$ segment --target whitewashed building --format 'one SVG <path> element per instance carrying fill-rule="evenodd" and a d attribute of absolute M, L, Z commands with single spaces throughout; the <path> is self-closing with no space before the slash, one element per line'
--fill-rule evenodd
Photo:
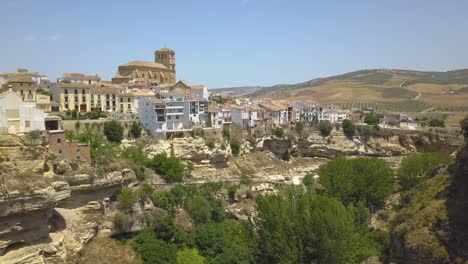
<path fill-rule="evenodd" d="M 45 130 L 45 112 L 36 108 L 36 103 L 33 101 L 23 101 L 20 96 L 12 91 L 10 90 L 1 94 L 0 95 L 0 131 L 4 133 L 24 133 L 36 130 Z"/>

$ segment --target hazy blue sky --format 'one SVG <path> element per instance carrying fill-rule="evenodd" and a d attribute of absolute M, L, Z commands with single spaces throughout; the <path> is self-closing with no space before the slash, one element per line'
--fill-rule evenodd
<path fill-rule="evenodd" d="M 166 46 L 175 50 L 177 58 L 177 77 L 193 83 L 204 83 L 212 88 L 217 87 L 251 85 L 268 85 L 282 83 L 293 83 L 365 68 L 397 68 L 421 70 L 447 70 L 468 67 L 468 1 L 416 0 L 344 0 L 340 1 L 286 0 L 211 0 L 121 1 L 87 0 L 83 1 L 61 0 L 0 0 L 0 71 L 12 71 L 19 67 L 23 67 L 46 74 L 53 80 L 64 72 L 84 72 L 90 74 L 98 74 L 107 80 L 115 75 L 118 65 L 133 60 L 153 60 L 153 50 Z"/>

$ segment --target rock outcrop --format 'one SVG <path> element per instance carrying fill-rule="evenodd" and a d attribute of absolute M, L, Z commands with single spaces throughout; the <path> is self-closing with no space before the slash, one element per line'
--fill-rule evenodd
<path fill-rule="evenodd" d="M 228 144 L 212 141 L 208 143 L 206 139 L 199 137 L 187 137 L 183 138 L 175 138 L 170 140 L 160 141 L 155 145 L 146 146 L 145 150 L 149 155 L 151 157 L 161 153 L 165 153 L 169 155 L 173 154 L 174 156 L 185 160 L 189 160 L 195 163 L 204 164 L 210 164 L 216 167 L 225 167 L 228 159 L 231 155 L 230 148 Z"/>

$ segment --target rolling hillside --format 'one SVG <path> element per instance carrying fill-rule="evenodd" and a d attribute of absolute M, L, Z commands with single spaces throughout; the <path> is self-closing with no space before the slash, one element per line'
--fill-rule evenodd
<path fill-rule="evenodd" d="M 346 104 L 358 103 L 362 104 L 377 103 L 382 104 L 415 105 L 414 112 L 434 107 L 449 109 L 468 110 L 468 69 L 443 72 L 428 72 L 404 70 L 374 69 L 370 70 L 362 70 L 331 77 L 315 79 L 301 83 L 288 85 L 284 84 L 267 87 L 256 86 L 218 89 L 214 90 L 230 96 L 256 97 L 261 98 L 295 100 L 307 102 Z"/>

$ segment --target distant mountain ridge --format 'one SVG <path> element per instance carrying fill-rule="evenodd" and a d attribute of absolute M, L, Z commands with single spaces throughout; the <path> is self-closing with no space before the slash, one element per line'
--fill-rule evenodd
<path fill-rule="evenodd" d="M 468 69 L 462 69 L 443 72 L 393 69 L 365 69 L 334 76 L 318 78 L 295 84 L 281 84 L 270 86 L 254 86 L 232 87 L 217 89 L 211 89 L 212 92 L 218 92 L 226 95 L 259 98 L 299 100 L 311 102 L 340 103 L 361 101 L 382 102 L 393 102 L 411 99 L 416 99 L 432 105 L 445 103 L 460 106 L 468 106 L 468 96 L 465 91 L 468 84 Z M 449 97 L 445 95 L 459 90 L 459 94 L 465 94 L 466 96 Z"/>

